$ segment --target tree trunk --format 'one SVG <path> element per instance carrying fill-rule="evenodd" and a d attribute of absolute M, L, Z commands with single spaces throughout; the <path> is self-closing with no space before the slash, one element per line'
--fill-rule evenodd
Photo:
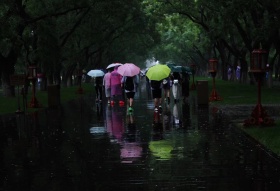
<path fill-rule="evenodd" d="M 3 57 L 2 56 L 1 62 L 2 60 L 1 67 L 1 79 L 3 92 L 3 96 L 7 97 L 11 97 L 15 96 L 15 87 L 10 85 L 10 76 L 14 74 L 15 70 L 14 71 L 16 60 L 17 60 L 16 56 L 12 51 L 7 58 Z"/>
<path fill-rule="evenodd" d="M 65 83 L 67 87 L 69 87 L 73 86 L 74 83 L 75 85 L 76 76 L 75 71 L 76 67 L 77 66 L 73 65 L 64 70 L 64 75 L 63 80 L 64 78 L 64 83 Z M 73 75 L 75 76 L 73 81 L 72 77 Z"/>
<path fill-rule="evenodd" d="M 226 54 L 225 47 L 222 41 L 218 41 L 217 44 L 217 48 L 220 54 L 220 58 L 222 63 L 221 62 L 221 66 L 220 64 L 221 68 L 220 70 L 221 72 L 222 80 L 227 80 L 228 76 L 227 75 L 227 63 Z"/>
<path fill-rule="evenodd" d="M 278 58 L 278 61 L 276 65 L 275 63 L 275 72 L 274 70 L 275 74 L 274 72 L 275 78 L 276 80 L 280 81 L 279 74 L 280 62 L 280 58 Z"/>

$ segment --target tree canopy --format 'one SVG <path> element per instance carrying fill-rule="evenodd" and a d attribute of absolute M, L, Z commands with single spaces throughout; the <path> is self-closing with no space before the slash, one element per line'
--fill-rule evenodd
<path fill-rule="evenodd" d="M 226 71 L 229 66 L 235 68 L 240 64 L 243 75 L 243 80 L 246 81 L 251 52 L 255 49 L 262 48 L 268 51 L 267 62 L 275 73 L 275 78 L 278 78 L 279 66 L 279 26 L 280 2 L 271 0 L 265 1 L 254 0 L 250 1 L 244 0 L 179 0 L 139 0 L 68 0 L 66 4 L 64 0 L 48 0 L 44 1 L 28 0 L 3 0 L 0 6 L 0 20 L 1 24 L 0 37 L 0 76 L 4 96 L 14 96 L 14 88 L 10 83 L 9 76 L 15 73 L 27 73 L 28 66 L 37 66 L 39 72 L 45 74 L 49 83 L 61 83 L 65 85 L 71 85 L 73 76 L 80 69 L 88 70 L 96 68 L 104 68 L 109 64 L 115 62 L 132 62 L 143 68 L 146 60 L 154 57 L 164 63 L 173 63 L 181 65 L 196 64 L 201 71 L 207 71 L 207 65 L 209 58 L 214 57 L 219 60 L 219 70 L 223 79 L 226 79 Z"/>

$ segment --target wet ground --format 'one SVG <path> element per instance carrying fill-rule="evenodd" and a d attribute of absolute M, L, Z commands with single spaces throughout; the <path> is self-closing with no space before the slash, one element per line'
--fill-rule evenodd
<path fill-rule="evenodd" d="M 70 191 L 109 191 L 113 190 L 132 191 L 157 191 L 166 190 L 170 191 L 191 190 L 240 191 L 247 190 L 257 191 L 279 190 L 280 182 L 280 166 L 279 159 L 244 134 L 233 125 L 228 117 L 220 113 L 216 114 L 207 106 L 196 106 L 196 97 L 190 97 L 189 102 L 174 104 L 172 99 L 170 106 L 164 105 L 162 113 L 154 113 L 153 103 L 146 91 L 145 84 L 141 84 L 140 91 L 136 94 L 133 114 L 128 114 L 126 107 L 117 104 L 112 107 L 104 102 L 96 104 L 93 95 L 89 97 L 80 96 L 77 100 L 56 109 L 45 109 L 34 114 L 4 117 L 0 117 L 0 144 L 1 152 L 0 175 L 1 181 L 0 190 L 7 191 L 11 190 Z"/>

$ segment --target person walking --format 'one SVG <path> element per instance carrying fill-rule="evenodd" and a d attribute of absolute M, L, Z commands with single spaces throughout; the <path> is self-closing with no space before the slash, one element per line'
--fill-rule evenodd
<path fill-rule="evenodd" d="M 241 67 L 239 66 L 237 66 L 236 73 L 236 79 L 239 80 L 240 80 L 241 74 Z"/>
<path fill-rule="evenodd" d="M 115 105 L 113 104 L 118 101 L 121 106 L 123 103 L 122 98 L 121 100 L 122 96 L 122 87 L 121 82 L 122 76 L 117 72 L 118 66 L 115 67 L 113 72 L 111 72 L 111 82 L 110 80 L 111 86 L 110 85 L 111 89 L 111 105 Z"/>
<path fill-rule="evenodd" d="M 232 70 L 231 65 L 229 68 L 228 66 L 227 76 L 228 74 L 228 79 L 229 81 L 232 80 Z"/>
<path fill-rule="evenodd" d="M 127 100 L 128 110 L 129 112 L 133 112 L 133 104 L 135 93 L 137 92 L 137 88 L 139 83 L 139 77 L 140 76 L 136 75 L 131 77 L 125 76 L 123 76 L 121 82 L 125 92 Z"/>
<path fill-rule="evenodd" d="M 154 101 L 154 108 L 155 112 L 162 111 L 162 105 L 161 107 L 162 99 L 162 80 L 160 81 L 151 80 L 150 82 L 151 86 L 152 93 L 152 97 Z"/>
<path fill-rule="evenodd" d="M 112 103 L 111 102 L 111 71 L 109 68 L 106 74 L 105 73 L 103 80 L 103 84 L 105 95 L 107 99 L 108 104 Z"/>
<path fill-rule="evenodd" d="M 94 84 L 96 95 L 96 102 L 100 101 L 101 103 L 102 99 L 102 89 L 103 77 L 95 77 L 94 80 Z"/>
<path fill-rule="evenodd" d="M 172 90 L 174 101 L 174 103 L 178 103 L 176 102 L 178 101 L 180 96 L 179 93 L 179 88 L 181 81 L 180 73 L 178 72 L 173 72 L 172 77 Z"/>
<path fill-rule="evenodd" d="M 166 77 L 168 78 L 163 79 L 162 84 L 163 84 L 162 88 L 164 92 L 164 101 L 167 102 L 168 106 L 170 103 L 170 90 L 172 86 L 172 83 L 170 77 Z"/>

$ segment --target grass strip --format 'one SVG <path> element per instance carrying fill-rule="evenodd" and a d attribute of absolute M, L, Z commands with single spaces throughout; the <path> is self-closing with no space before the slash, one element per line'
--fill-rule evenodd
<path fill-rule="evenodd" d="M 78 94 L 77 90 L 80 88 L 78 86 L 64 87 L 60 87 L 60 103 L 62 104 L 74 99 L 77 99 L 79 96 L 88 94 L 93 92 L 94 91 L 94 87 L 92 83 L 84 83 L 83 85 L 82 83 L 83 94 Z M 21 95 L 17 95 L 14 97 L 8 97 L 0 96 L 0 115 L 14 113 L 17 111 L 17 110 L 19 106 L 22 111 L 23 109 L 24 102 L 23 100 L 23 96 Z M 48 107 L 48 91 L 41 91 L 36 90 L 35 96 L 38 102 L 38 103 L 43 106 L 39 108 L 30 108 L 28 106 L 26 112 L 32 112 L 36 110 Z M 31 101 L 32 95 L 32 91 L 30 88 L 29 91 L 26 97 L 27 106 Z"/>

